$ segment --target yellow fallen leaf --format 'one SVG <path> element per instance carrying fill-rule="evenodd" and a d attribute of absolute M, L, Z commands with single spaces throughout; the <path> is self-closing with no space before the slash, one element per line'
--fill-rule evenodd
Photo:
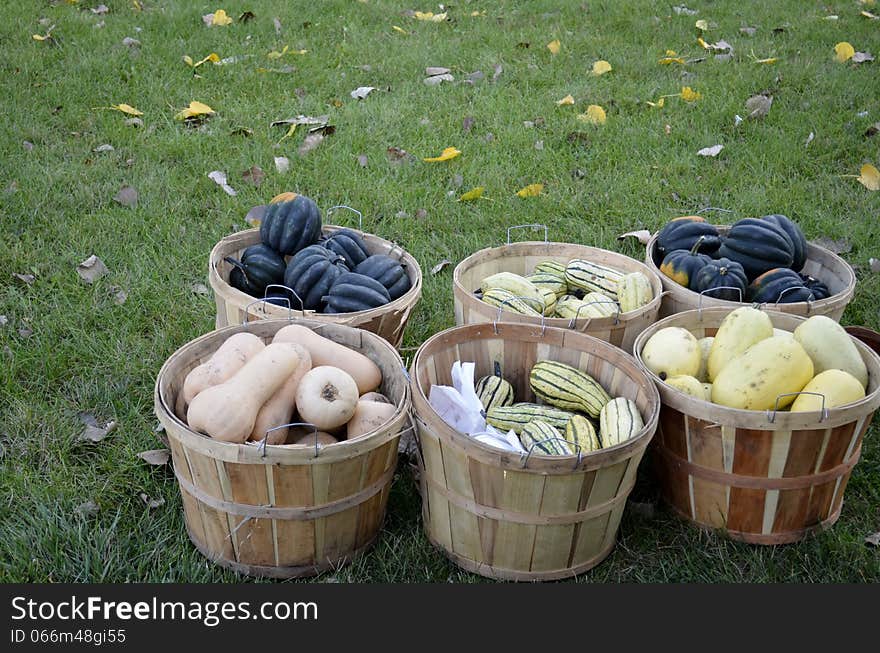
<path fill-rule="evenodd" d="M 835 54 L 835 60 L 840 63 L 844 63 L 853 57 L 855 53 L 854 47 L 849 42 L 839 42 L 834 46 Z"/>
<path fill-rule="evenodd" d="M 701 19 L 696 21 L 695 26 L 698 29 L 702 31 L 708 31 L 709 27 L 707 22 L 705 19 Z"/>
<path fill-rule="evenodd" d="M 578 114 L 577 118 L 582 121 L 597 125 L 605 124 L 606 120 L 606 114 L 603 108 L 598 105 L 589 105 L 586 114 Z"/>
<path fill-rule="evenodd" d="M 111 105 L 110 108 L 132 116 L 141 116 L 144 114 L 142 112 L 130 105 L 122 103 L 123 104 Z"/>
<path fill-rule="evenodd" d="M 433 12 L 423 12 L 417 11 L 413 13 L 413 17 L 419 20 L 438 23 L 447 20 L 447 13 L 445 12 L 438 14 L 433 14 Z"/>
<path fill-rule="evenodd" d="M 408 34 L 408 32 L 402 28 L 396 25 L 392 25 L 392 29 L 397 32 L 406 35 Z"/>
<path fill-rule="evenodd" d="M 544 188 L 544 184 L 540 183 L 535 183 L 526 186 L 518 191 L 517 191 L 516 195 L 521 198 L 535 197 L 541 194 Z"/>
<path fill-rule="evenodd" d="M 288 52 L 290 46 L 285 45 L 283 49 L 279 52 L 280 51 L 272 51 L 267 54 L 267 58 L 271 60 L 277 59 L 281 57 Z"/>
<path fill-rule="evenodd" d="M 874 6 L 876 2 L 876 0 L 859 0 L 859 4 L 866 6 Z"/>
<path fill-rule="evenodd" d="M 141 12 L 143 8 L 139 0 L 132 0 L 132 6 L 135 11 L 140 12 Z"/>
<path fill-rule="evenodd" d="M 482 198 L 485 188 L 486 187 L 480 186 L 474 188 L 463 194 L 459 197 L 459 201 L 472 201 Z"/>
<path fill-rule="evenodd" d="M 219 55 L 213 52 L 197 62 L 193 62 L 192 58 L 188 55 L 184 55 L 183 60 L 185 63 L 191 67 L 196 68 L 208 62 L 219 63 L 220 59 Z"/>
<path fill-rule="evenodd" d="M 698 37 L 697 42 L 701 47 L 707 50 L 711 50 L 712 46 L 707 43 L 702 37 Z"/>
<path fill-rule="evenodd" d="M 773 57 L 772 58 L 760 59 L 755 60 L 755 63 L 760 64 L 773 64 L 777 62 L 779 58 Z"/>
<path fill-rule="evenodd" d="M 297 129 L 298 123 L 292 123 L 289 128 L 287 132 L 278 142 L 279 144 L 286 139 L 292 137 Z"/>
<path fill-rule="evenodd" d="M 681 94 L 680 94 L 682 99 L 687 102 L 695 102 L 701 99 L 702 95 L 698 92 L 694 91 L 688 86 L 682 87 Z"/>
<path fill-rule="evenodd" d="M 228 16 L 224 9 L 219 9 L 214 12 L 212 20 L 212 26 L 227 26 L 233 22 L 232 18 Z"/>
<path fill-rule="evenodd" d="M 546 48 L 547 47 L 553 55 L 557 55 L 560 51 L 561 47 L 561 43 L 557 38 L 547 44 Z"/>
<path fill-rule="evenodd" d="M 880 170 L 871 164 L 863 164 L 860 170 L 860 176 L 856 179 L 869 190 L 874 191 L 880 191 Z"/>
<path fill-rule="evenodd" d="M 880 17 L 880 16 L 874 14 L 868 11 L 862 11 L 861 10 L 860 15 L 869 19 L 876 20 Z"/>
<path fill-rule="evenodd" d="M 436 157 L 423 158 L 423 161 L 428 162 L 441 162 L 449 160 L 454 158 L 460 155 L 461 151 L 454 147 L 448 147 L 444 149 L 440 156 Z"/>
<path fill-rule="evenodd" d="M 668 56 L 658 60 L 659 65 L 668 65 L 673 63 L 684 64 L 684 59 L 679 57 L 668 57 Z"/>
<path fill-rule="evenodd" d="M 664 97 L 660 97 L 657 102 L 648 101 L 646 102 L 649 106 L 658 108 L 662 108 L 663 107 L 665 103 L 665 99 Z"/>
<path fill-rule="evenodd" d="M 44 41 L 51 40 L 51 35 L 52 34 L 48 33 L 45 35 L 33 34 L 31 39 L 38 41 Z"/>
<path fill-rule="evenodd" d="M 560 106 L 567 106 L 574 105 L 575 103 L 574 97 L 570 94 L 559 100 L 555 103 Z"/>
<path fill-rule="evenodd" d="M 665 56 L 669 57 L 673 57 L 677 56 L 677 52 L 673 50 L 667 49 L 665 55 Z"/>
<path fill-rule="evenodd" d="M 194 67 L 194 63 L 192 59 L 189 55 L 184 55 L 183 58 L 184 63 L 191 67 Z"/>
<path fill-rule="evenodd" d="M 593 75 L 599 76 L 611 71 L 612 67 L 609 62 L 603 60 L 599 60 L 593 63 L 592 71 Z"/>
<path fill-rule="evenodd" d="M 472 17 L 482 17 L 486 16 L 486 12 L 485 10 L 483 11 L 472 11 L 470 15 Z"/>
<path fill-rule="evenodd" d="M 197 101 L 191 101 L 188 107 L 184 109 L 175 115 L 175 119 L 180 120 L 184 120 L 214 114 L 215 112 L 212 108 L 205 104 Z"/>

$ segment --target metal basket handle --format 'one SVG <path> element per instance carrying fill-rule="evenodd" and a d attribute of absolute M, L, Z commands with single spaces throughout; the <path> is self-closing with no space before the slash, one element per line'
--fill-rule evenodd
<path fill-rule="evenodd" d="M 520 454 L 523 469 L 525 469 L 529 459 L 533 452 L 535 447 L 545 442 L 556 441 L 562 441 L 569 445 L 576 447 L 577 453 L 577 459 L 574 468 L 576 469 L 580 464 L 583 458 L 581 445 L 575 442 L 569 441 L 561 437 L 550 437 L 533 443 L 525 454 Z"/>
<path fill-rule="evenodd" d="M 318 432 L 317 426 L 312 423 L 296 422 L 294 423 L 289 423 L 273 427 L 267 430 L 264 436 L 261 440 L 261 444 L 260 445 L 262 453 L 262 457 L 266 458 L 266 449 L 269 433 L 281 429 L 296 426 L 302 426 L 311 427 L 313 430 L 313 434 L 315 437 L 315 458 L 317 458 L 320 450 L 317 436 Z"/>
<path fill-rule="evenodd" d="M 580 311 L 589 306 L 597 304 L 606 304 L 610 303 L 615 305 L 617 309 L 615 316 L 615 325 L 619 324 L 620 308 L 619 303 L 609 299 L 603 300 L 593 300 L 589 302 L 586 302 L 579 306 L 574 317 L 569 321 L 569 329 L 574 330 L 579 316 Z M 585 326 L 589 324 L 596 317 L 590 316 Z"/>
<path fill-rule="evenodd" d="M 828 410 L 825 405 L 826 399 L 825 394 L 808 391 L 799 391 L 801 392 L 786 393 L 778 395 L 775 402 L 774 408 L 766 411 L 767 419 L 771 424 L 775 422 L 776 415 L 779 409 L 779 402 L 782 398 L 800 395 L 810 395 L 817 396 L 822 398 L 822 406 L 820 410 L 820 423 L 824 421 L 828 418 Z"/>
<path fill-rule="evenodd" d="M 739 302 L 742 303 L 743 299 L 743 291 L 741 288 L 732 286 L 718 286 L 718 287 L 707 289 L 699 293 L 698 310 L 699 311 L 698 315 L 702 318 L 703 302 L 703 298 L 706 293 L 712 292 L 718 290 L 731 289 L 737 291 L 739 296 Z"/>
<path fill-rule="evenodd" d="M 496 318 L 493 322 L 493 328 L 495 335 L 498 335 L 497 323 L 500 321 L 504 305 L 516 299 L 525 300 L 531 300 L 534 298 L 523 296 L 516 296 L 504 300 L 499 304 Z M 544 337 L 546 330 L 546 324 L 545 317 L 542 312 L 541 317 L 541 336 Z"/>
<path fill-rule="evenodd" d="M 781 300 L 789 291 L 798 290 L 802 287 L 794 286 L 789 287 L 782 290 L 773 306 L 777 308 Z M 807 308 L 807 315 L 809 315 L 812 307 L 812 303 L 810 299 L 806 300 Z M 810 290 L 810 296 L 814 298 L 816 297 Z"/>
<path fill-rule="evenodd" d="M 518 229 L 532 228 L 533 229 L 543 228 L 544 232 L 544 243 L 548 242 L 549 231 L 547 225 L 538 223 L 531 224 L 524 224 L 509 226 L 507 229 L 507 244 L 510 245 L 511 243 L 511 231 Z"/>
<path fill-rule="evenodd" d="M 345 209 L 354 212 L 358 217 L 358 230 L 363 232 L 363 214 L 358 210 L 346 205 L 336 205 L 327 209 L 325 213 L 327 218 L 337 209 Z"/>
<path fill-rule="evenodd" d="M 268 284 L 264 291 L 264 297 L 253 301 L 246 305 L 242 325 L 246 325 L 249 323 L 250 307 L 256 304 L 263 304 L 265 313 L 265 305 L 271 303 L 269 299 L 276 299 L 285 302 L 288 313 L 288 322 L 293 320 L 291 302 L 289 297 L 268 297 L 267 295 L 269 288 L 281 288 L 291 293 L 300 303 L 300 309 L 303 317 L 305 317 L 303 302 L 297 293 L 287 286 L 280 284 Z"/>

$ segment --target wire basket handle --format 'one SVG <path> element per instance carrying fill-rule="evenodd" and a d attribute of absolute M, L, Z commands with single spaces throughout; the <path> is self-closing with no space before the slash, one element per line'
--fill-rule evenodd
<path fill-rule="evenodd" d="M 569 329 L 575 329 L 576 323 L 579 318 L 580 311 L 589 306 L 597 304 L 614 304 L 617 308 L 615 316 L 615 325 L 619 324 L 620 308 L 618 303 L 610 299 L 605 299 L 601 300 L 593 300 L 589 302 L 585 302 L 577 308 L 576 315 L 569 321 Z M 586 319 L 588 320 L 585 326 L 589 324 L 596 316 L 592 316 Z"/>
<path fill-rule="evenodd" d="M 524 224 L 509 226 L 507 229 L 507 244 L 511 245 L 511 233 L 513 230 L 530 228 L 535 229 L 544 229 L 544 243 L 548 242 L 549 230 L 546 224 L 534 223 L 532 224 Z"/>
<path fill-rule="evenodd" d="M 703 298 L 706 293 L 712 292 L 717 290 L 721 290 L 728 289 L 737 291 L 739 296 L 739 300 L 740 304 L 743 300 L 743 292 L 742 288 L 731 286 L 718 286 L 718 287 L 707 289 L 699 293 L 698 310 L 699 311 L 698 315 L 702 318 L 703 302 Z"/>
<path fill-rule="evenodd" d="M 826 398 L 824 394 L 810 391 L 799 391 L 801 392 L 786 393 L 778 395 L 773 409 L 766 412 L 768 421 L 774 424 L 779 407 L 779 403 L 782 398 L 803 395 L 811 395 L 821 397 L 822 401 L 822 405 L 820 411 L 821 414 L 819 422 L 824 422 L 828 417 L 828 410 L 826 407 Z"/>
<path fill-rule="evenodd" d="M 317 458 L 319 454 L 318 429 L 316 425 L 312 423 L 298 422 L 294 422 L 273 427 L 267 430 L 260 444 L 262 457 L 266 458 L 266 449 L 269 433 L 284 428 L 299 426 L 311 427 L 315 438 L 315 458 Z"/>
<path fill-rule="evenodd" d="M 493 322 L 493 329 L 495 334 L 498 335 L 498 329 L 497 324 L 501 319 L 503 309 L 504 305 L 515 300 L 532 300 L 535 298 L 523 296 L 516 296 L 504 300 L 499 304 L 496 318 Z M 545 317 L 542 312 L 541 317 L 541 336 L 544 337 L 546 330 L 546 322 Z"/>
<path fill-rule="evenodd" d="M 325 213 L 327 218 L 329 219 L 329 216 L 338 209 L 345 209 L 354 212 L 358 217 L 358 230 L 363 232 L 363 214 L 358 210 L 346 205 L 336 205 L 327 209 Z"/>

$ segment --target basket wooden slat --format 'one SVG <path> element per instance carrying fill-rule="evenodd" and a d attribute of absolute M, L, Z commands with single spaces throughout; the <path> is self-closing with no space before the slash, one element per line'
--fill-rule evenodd
<path fill-rule="evenodd" d="M 403 339 L 404 330 L 412 310 L 421 297 L 422 279 L 421 269 L 415 258 L 395 244 L 377 236 L 354 229 L 350 229 L 360 235 L 367 247 L 370 254 L 381 254 L 400 259 L 411 281 L 411 289 L 399 298 L 375 309 L 341 314 L 324 314 L 311 311 L 301 311 L 294 305 L 290 311 L 287 307 L 265 303 L 231 286 L 229 280 L 232 266 L 223 259 L 227 257 L 239 258 L 245 248 L 260 242 L 259 229 L 249 229 L 228 236 L 219 241 L 212 250 L 209 259 L 208 279 L 215 296 L 216 310 L 216 325 L 218 329 L 231 325 L 239 325 L 248 320 L 288 318 L 292 312 L 296 316 L 327 323 L 342 324 L 360 328 L 382 336 L 395 347 L 399 347 Z M 342 228 L 334 225 L 325 225 L 322 232 L 326 236 Z"/>
<path fill-rule="evenodd" d="M 827 249 L 812 243 L 807 243 L 807 260 L 802 272 L 823 281 L 827 286 L 831 294 L 828 298 L 811 302 L 799 302 L 772 304 L 768 305 L 773 311 L 800 316 L 824 315 L 836 321 L 840 321 L 846 307 L 853 298 L 855 290 L 856 280 L 855 272 L 846 261 Z M 666 317 L 681 312 L 703 308 L 726 308 L 730 310 L 749 304 L 713 298 L 707 294 L 701 298 L 700 294 L 680 285 L 658 270 L 661 262 L 655 258 L 657 233 L 647 243 L 645 262 L 650 269 L 657 274 L 665 291 L 660 310 L 660 317 Z M 719 233 L 726 234 L 730 226 L 718 226 Z"/>
<path fill-rule="evenodd" d="M 846 485 L 860 454 L 861 442 L 880 403 L 880 356 L 855 338 L 854 342 L 869 370 L 869 383 L 865 399 L 830 410 L 824 420 L 819 412 L 751 411 L 727 408 L 683 394 L 648 372 L 658 385 L 663 404 L 652 450 L 664 499 L 680 515 L 702 526 L 721 530 L 732 538 L 758 544 L 778 544 L 797 541 L 815 531 L 833 525 L 839 517 Z M 718 308 L 680 313 L 661 320 L 638 337 L 634 353 L 644 367 L 639 355 L 648 339 L 660 329 L 672 326 L 684 327 L 698 338 L 714 335 L 729 309 Z M 767 311 L 775 327 L 792 331 L 805 319 L 799 316 Z"/>
<path fill-rule="evenodd" d="M 628 355 L 609 344 L 579 332 L 521 324 L 499 323 L 459 326 L 433 336 L 418 350 L 411 368 L 411 392 L 421 454 L 421 488 L 424 526 L 429 540 L 462 568 L 490 577 L 515 580 L 547 580 L 572 576 L 598 565 L 613 549 L 622 513 L 635 480 L 637 467 L 656 427 L 660 399 L 653 384 Z M 431 408 L 427 399 L 432 385 L 451 385 L 450 371 L 454 361 L 476 362 L 476 377 L 493 373 L 495 361 L 501 364 L 503 376 L 513 384 L 519 401 L 535 401 L 527 383 L 532 364 L 543 359 L 558 360 L 574 364 L 593 375 L 615 396 L 625 396 L 635 401 L 647 424 L 637 436 L 617 446 L 580 457 L 521 457 L 480 443 L 448 426 Z"/>
<path fill-rule="evenodd" d="M 658 273 L 639 261 L 618 253 L 582 245 L 563 243 L 526 241 L 481 250 L 462 260 L 453 271 L 454 310 L 457 325 L 488 323 L 499 320 L 499 308 L 486 304 L 474 295 L 484 277 L 504 270 L 523 276 L 530 274 L 538 263 L 549 260 L 565 263 L 576 257 L 615 268 L 623 272 L 642 272 L 650 282 L 655 297 L 644 307 L 616 316 L 601 318 L 579 318 L 573 325 L 571 320 L 560 318 L 545 318 L 546 326 L 576 330 L 598 338 L 630 352 L 636 335 L 656 320 L 660 309 L 663 287 Z M 506 322 L 528 324 L 541 324 L 541 319 L 503 310 L 500 315 L 500 319 Z"/>
<path fill-rule="evenodd" d="M 187 531 L 196 548 L 214 562 L 243 574 L 281 578 L 311 575 L 349 561 L 368 548 L 376 538 L 384 520 L 388 496 L 397 460 L 397 445 L 401 431 L 409 424 L 409 392 L 402 361 L 396 351 L 380 336 L 351 327 L 308 320 L 293 321 L 369 356 L 381 369 L 383 376 L 381 391 L 398 407 L 393 418 L 384 427 L 351 441 L 316 448 L 290 445 L 266 446 L 220 442 L 190 430 L 172 410 L 187 373 L 210 356 L 228 336 L 247 330 L 269 342 L 277 331 L 291 322 L 284 320 L 263 320 L 214 331 L 183 346 L 168 359 L 157 377 L 154 399 L 156 412 L 168 435 L 175 473 L 180 488 Z"/>

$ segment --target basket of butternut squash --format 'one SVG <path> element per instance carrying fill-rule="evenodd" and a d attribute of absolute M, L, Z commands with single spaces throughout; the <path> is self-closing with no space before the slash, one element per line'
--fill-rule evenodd
<path fill-rule="evenodd" d="M 399 436 L 409 424 L 409 391 L 401 357 L 388 342 L 373 333 L 352 327 L 309 320 L 264 320 L 217 330 L 189 342 L 171 355 L 158 374 L 155 389 L 155 411 L 167 434 L 182 499 L 188 534 L 198 550 L 220 565 L 248 575 L 282 578 L 312 575 L 349 561 L 374 543 L 382 524 L 397 458 Z"/>

